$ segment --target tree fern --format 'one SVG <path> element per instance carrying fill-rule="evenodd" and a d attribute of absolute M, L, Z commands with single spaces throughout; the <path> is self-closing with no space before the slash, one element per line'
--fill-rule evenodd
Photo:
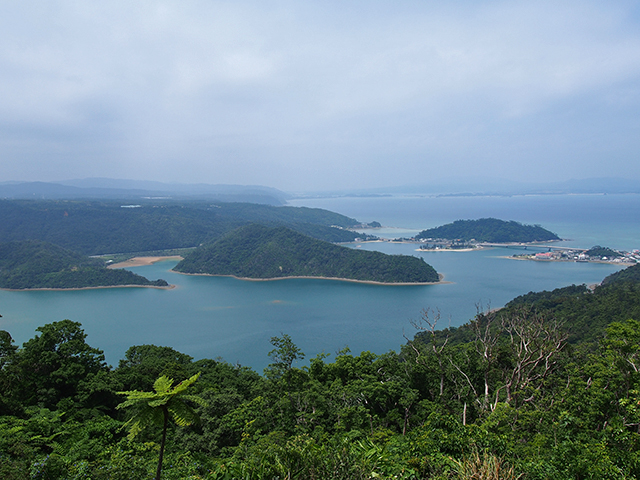
<path fill-rule="evenodd" d="M 196 412 L 187 402 L 195 403 L 203 406 L 207 403 L 198 396 L 186 394 L 186 390 L 198 379 L 201 373 L 197 374 L 173 387 L 174 380 L 164 376 L 159 377 L 154 383 L 154 392 L 144 392 L 139 390 L 118 392 L 118 394 L 126 395 L 127 399 L 116 407 L 119 409 L 133 407 L 134 413 L 131 419 L 125 424 L 129 429 L 128 439 L 132 439 L 149 425 L 162 425 L 163 429 L 159 458 L 155 480 L 160 480 L 167 428 L 169 419 L 179 426 L 186 426 L 195 423 L 199 420 Z"/>

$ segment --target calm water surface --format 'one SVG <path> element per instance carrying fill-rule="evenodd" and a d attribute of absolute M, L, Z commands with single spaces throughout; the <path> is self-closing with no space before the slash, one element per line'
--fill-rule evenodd
<path fill-rule="evenodd" d="M 163 278 L 177 287 L 171 290 L 125 288 L 59 292 L 0 292 L 0 328 L 8 330 L 19 344 L 34 336 L 37 326 L 66 318 L 82 323 L 91 345 L 103 349 L 109 362 L 115 366 L 129 346 L 139 344 L 169 345 L 196 358 L 223 358 L 227 361 L 253 367 L 259 371 L 268 363 L 269 338 L 287 332 L 309 357 L 324 351 L 331 354 L 347 346 L 355 353 L 365 350 L 381 353 L 399 348 L 404 334 L 413 335 L 412 321 L 418 319 L 423 308 L 440 309 L 443 326 L 463 324 L 472 317 L 478 304 L 499 307 L 519 294 L 571 285 L 597 283 L 620 267 L 600 264 L 527 262 L 503 258 L 517 252 L 512 249 L 497 248 L 472 252 L 417 252 L 411 244 L 366 243 L 352 247 L 421 256 L 453 283 L 430 286 L 381 286 L 332 281 L 295 279 L 269 282 L 247 282 L 229 278 L 180 275 L 171 271 L 175 260 L 130 269 L 151 279 Z M 389 228 L 377 233 L 389 237 L 413 235 L 420 230 L 463 218 L 494 217 L 526 223 L 538 223 L 569 240 L 565 244 L 586 248 L 598 244 L 620 249 L 640 248 L 640 196 L 605 196 L 497 197 L 400 197 L 297 200 L 291 204 L 325 208 L 368 222 L 376 220 Z"/>

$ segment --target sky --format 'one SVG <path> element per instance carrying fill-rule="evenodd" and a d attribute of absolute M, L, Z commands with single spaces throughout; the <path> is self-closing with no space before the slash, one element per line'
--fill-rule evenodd
<path fill-rule="evenodd" d="M 96 177 L 187 183 L 265 185 L 288 191 L 373 188 L 428 183 L 451 178 L 497 178 L 510 182 L 562 180 L 603 176 L 640 178 L 640 2 L 636 1 L 348 1 L 87 1 L 26 1 L 0 3 L 0 181 L 52 181 Z"/>

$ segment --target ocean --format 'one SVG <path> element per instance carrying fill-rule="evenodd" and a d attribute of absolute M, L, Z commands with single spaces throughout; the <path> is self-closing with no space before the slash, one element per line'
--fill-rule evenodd
<path fill-rule="evenodd" d="M 115 366 L 131 345 L 150 344 L 170 346 L 195 358 L 217 358 L 261 371 L 269 362 L 270 338 L 287 333 L 309 358 L 323 352 L 332 355 L 348 346 L 354 354 L 366 350 L 379 354 L 395 350 L 416 332 L 414 325 L 425 309 L 440 313 L 439 327 L 458 326 L 470 320 L 479 308 L 498 308 L 516 296 L 533 291 L 548 290 L 573 284 L 595 284 L 621 267 L 607 264 L 518 261 L 507 258 L 520 250 L 512 248 L 497 248 L 466 252 L 417 252 L 415 244 L 353 243 L 353 248 L 421 256 L 451 283 L 415 286 L 384 286 L 325 280 L 295 279 L 266 282 L 251 282 L 221 277 L 187 276 L 171 272 L 175 260 L 130 269 L 151 279 L 163 278 L 177 287 L 170 290 L 123 288 L 71 291 L 0 292 L 0 329 L 8 330 L 18 345 L 33 337 L 38 326 L 65 318 L 82 323 L 89 344 L 104 351 L 108 362 Z M 438 197 L 408 196 L 321 198 L 291 200 L 290 205 L 324 208 L 367 222 L 378 221 L 385 227 L 369 232 L 386 238 L 407 237 L 421 230 L 457 220 L 490 217 L 541 225 L 565 239 L 560 245 L 588 248 L 597 245 L 626 250 L 640 248 L 640 195 L 563 195 L 495 197 Z"/>

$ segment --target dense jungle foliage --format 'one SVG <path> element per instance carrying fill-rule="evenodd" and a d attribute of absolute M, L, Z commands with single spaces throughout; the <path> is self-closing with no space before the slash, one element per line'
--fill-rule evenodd
<path fill-rule="evenodd" d="M 105 364 L 101 350 L 89 345 L 80 324 L 66 320 L 39 327 L 35 336 L 18 349 L 7 332 L 0 332 L 0 479 L 141 479 L 154 477 L 163 428 L 152 423 L 134 438 L 126 433 L 143 417 L 131 402 L 146 396 L 167 397 L 179 391 L 178 382 L 192 383 L 188 393 L 201 399 L 197 402 L 184 401 L 199 414 L 200 421 L 184 428 L 169 423 L 162 479 L 469 479 L 611 479 L 640 478 L 640 291 L 637 282 L 622 280 L 591 290 L 578 286 L 521 296 L 500 311 L 483 310 L 463 328 L 440 330 L 439 312 L 426 310 L 416 325 L 419 332 L 396 352 L 351 354 L 346 348 L 331 359 L 323 353 L 301 366 L 304 355 L 287 334 L 272 338 L 272 362 L 262 376 L 248 368 L 218 360 L 196 359 L 167 347 L 144 345 L 131 347 L 115 369 Z M 158 400 L 146 404 L 153 409 L 164 405 Z M 128 408 L 115 408 L 127 399 Z"/>
<path fill-rule="evenodd" d="M 191 252 L 173 269 L 179 272 L 222 275 L 230 275 L 247 278 L 280 278 L 296 276 L 339 278 L 394 283 L 438 282 L 439 277 L 436 271 L 421 258 L 403 255 L 389 255 L 378 252 L 358 250 L 336 245 L 309 237 L 285 227 L 269 227 L 253 224 L 237 229 L 211 244 L 200 247 Z"/>
<path fill-rule="evenodd" d="M 0 243 L 0 288 L 13 289 L 54 288 L 80 288 L 87 287 L 132 285 L 147 286 L 166 286 L 169 284 L 164 280 L 151 281 L 144 277 L 123 269 L 107 269 L 103 260 L 85 256 L 48 243 L 36 240 L 27 240 L 4 243 Z"/>
<path fill-rule="evenodd" d="M 498 243 L 547 241 L 561 239 L 556 234 L 538 225 L 524 225 L 515 221 L 505 221 L 493 218 L 483 218 L 476 220 L 457 220 L 452 223 L 423 231 L 416 235 L 415 239 L 443 239 L 469 241 L 474 240 L 480 242 Z"/>
<path fill-rule="evenodd" d="M 602 283 L 607 284 L 614 282 L 624 281 L 633 282 L 640 282 L 640 263 L 635 265 L 627 268 L 614 273 L 606 277 L 605 278 Z"/>
<path fill-rule="evenodd" d="M 268 225 L 283 225 L 316 238 L 332 242 L 347 242 L 363 235 L 344 229 L 358 224 L 357 220 L 325 210 L 302 207 L 281 207 L 244 203 L 221 203 L 176 202 L 153 203 L 149 201 L 125 209 L 120 201 L 76 201 L 70 200 L 50 201 L 0 200 L 0 242 L 27 240 L 41 240 L 88 255 L 145 252 L 197 246 L 204 243 L 208 243 L 241 226 L 256 222 Z"/>

